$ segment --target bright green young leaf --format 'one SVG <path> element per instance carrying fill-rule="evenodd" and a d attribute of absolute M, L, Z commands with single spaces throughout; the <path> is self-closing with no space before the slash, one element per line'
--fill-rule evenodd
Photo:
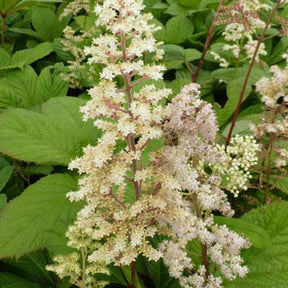
<path fill-rule="evenodd" d="M 249 272 L 245 278 L 236 280 L 231 282 L 225 280 L 224 287 L 231 288 L 245 288 L 266 287 L 273 288 L 286 287 L 288 282 L 288 259 L 287 255 L 288 251 L 288 203 L 283 201 L 284 202 L 275 202 L 267 206 L 258 208 L 253 210 L 242 217 L 242 220 L 247 221 L 254 225 L 258 226 L 266 231 L 270 237 L 272 245 L 262 249 L 253 247 L 243 251 L 244 263 L 249 267 Z"/>
<path fill-rule="evenodd" d="M 88 136 L 84 137 L 84 131 L 78 131 L 79 126 L 72 122 L 66 119 L 62 121 L 54 117 L 22 109 L 12 109 L 0 114 L 0 128 L 1 132 L 0 143 L 0 152 L 17 159 L 29 162 L 34 162 L 40 164 L 66 165 L 77 156 L 82 155 L 82 147 L 86 147 L 89 143 L 96 144 L 93 142 L 98 134 L 97 129 L 90 139 Z M 80 116 L 78 121 L 81 121 Z"/>
<path fill-rule="evenodd" d="M 55 174 L 43 178 L 25 190 L 20 196 L 9 202 L 1 213 L 0 222 L 0 229 L 1 233 L 0 242 L 0 258 L 11 257 L 18 257 L 36 250 L 46 247 L 49 242 L 49 237 L 47 237 L 47 232 L 56 227 L 63 225 L 69 226 L 73 221 L 79 208 L 79 204 L 73 204 L 67 200 L 66 193 L 77 189 L 77 181 L 67 174 Z"/>
<path fill-rule="evenodd" d="M 181 16 L 177 16 L 172 18 L 167 22 L 166 26 L 165 39 L 165 43 L 170 44 L 178 44 L 183 43 L 186 39 L 192 35 L 194 30 L 194 26 L 192 21 L 186 17 Z"/>

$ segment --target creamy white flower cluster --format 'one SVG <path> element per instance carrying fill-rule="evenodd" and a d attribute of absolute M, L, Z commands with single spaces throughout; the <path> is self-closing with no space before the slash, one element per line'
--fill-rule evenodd
<path fill-rule="evenodd" d="M 141 14 L 143 7 L 143 0 L 104 0 L 102 4 L 96 5 L 97 25 L 104 26 L 106 32 L 93 41 L 92 46 L 85 49 L 90 64 L 99 63 L 103 65 L 99 83 L 88 91 L 92 99 L 80 109 L 84 115 L 83 120 L 92 119 L 97 127 L 103 131 L 103 136 L 98 140 L 97 145 L 85 147 L 83 156 L 72 161 L 68 168 L 78 170 L 81 175 L 78 191 L 68 193 L 68 198 L 72 201 L 83 201 L 84 207 L 80 210 L 74 223 L 66 234 L 69 240 L 68 245 L 80 252 L 80 257 L 75 254 L 56 257 L 57 264 L 49 269 L 57 272 L 61 277 L 68 276 L 81 288 L 105 285 L 94 278 L 93 286 L 90 279 L 94 273 L 107 273 L 105 266 L 111 264 L 121 266 L 132 265 L 140 254 L 151 260 L 156 261 L 161 258 L 168 267 L 171 276 L 178 279 L 183 287 L 221 287 L 222 278 L 210 275 L 208 262 L 217 266 L 228 279 L 234 279 L 237 275 L 244 276 L 247 271 L 239 254 L 241 249 L 248 247 L 248 242 L 237 234 L 214 224 L 211 210 L 218 210 L 229 216 L 233 214 L 224 192 L 219 187 L 222 176 L 207 173 L 204 166 L 208 163 L 225 162 L 227 155 L 222 155 L 214 146 L 217 129 L 215 118 L 211 105 L 199 100 L 199 85 L 192 84 L 183 88 L 181 93 L 173 101 L 172 105 L 163 106 L 163 102 L 169 95 L 171 91 L 167 89 L 157 89 L 155 82 L 162 77 L 164 66 L 145 63 L 142 56 L 144 52 L 153 53 L 157 59 L 163 55 L 152 35 L 158 28 L 149 22 L 153 17 L 149 14 Z M 197 268 L 186 247 L 192 240 L 201 242 L 207 253 L 206 264 Z M 163 235 L 166 240 L 155 247 L 150 240 L 156 235 Z M 164 137 L 166 144 L 163 149 L 153 150 L 153 144 Z M 79 265 L 68 265 L 72 258 Z M 169 120 L 163 130 L 163 124 Z M 223 232 L 226 236 L 217 236 Z M 204 251 L 197 257 L 203 257 Z"/>
<path fill-rule="evenodd" d="M 77 15 L 77 13 L 83 9 L 84 10 L 88 13 L 90 13 L 91 7 L 91 1 L 87 0 L 73 0 L 68 3 L 68 4 L 64 9 L 61 15 L 60 16 L 61 18 L 71 15 L 69 14 Z"/>
<path fill-rule="evenodd" d="M 275 155 L 274 166 L 279 168 L 288 165 L 288 151 L 286 147 L 282 147 L 281 141 L 287 141 L 288 137 L 288 115 L 287 111 L 288 95 L 288 63 L 283 69 L 275 65 L 270 68 L 272 74 L 272 78 L 264 77 L 256 83 L 256 91 L 260 93 L 262 102 L 265 104 L 265 112 L 260 120 L 260 124 L 251 125 L 251 128 L 256 138 L 261 139 L 268 137 L 273 140 L 270 141 Z M 283 56 L 287 63 L 288 58 L 286 53 Z M 280 143 L 276 143 L 279 139 Z"/>
<path fill-rule="evenodd" d="M 93 119 L 96 126 L 104 131 L 96 146 L 89 146 L 84 149 L 84 155 L 70 163 L 69 168 L 78 170 L 83 176 L 79 181 L 79 190 L 68 194 L 70 201 L 83 200 L 86 204 L 78 214 L 77 219 L 66 234 L 69 239 L 68 245 L 86 254 L 83 263 L 87 262 L 84 269 L 66 266 L 66 258 L 57 258 L 53 269 L 61 276 L 71 276 L 72 282 L 81 270 L 86 282 L 81 287 L 90 286 L 85 270 L 98 271 L 98 267 L 109 264 L 120 265 L 128 265 L 135 261 L 138 255 L 142 254 L 150 260 L 157 260 L 164 255 L 160 248 L 154 248 L 147 240 L 157 234 L 163 234 L 186 243 L 196 237 L 195 227 L 196 219 L 190 208 L 189 202 L 183 200 L 181 194 L 177 193 L 179 187 L 174 178 L 161 168 L 163 164 L 159 153 L 150 153 L 148 163 L 144 164 L 143 157 L 147 145 L 152 141 L 162 136 L 162 123 L 170 114 L 170 107 L 160 105 L 160 100 L 167 98 L 171 90 L 158 88 L 150 81 L 161 78 L 164 67 L 157 65 L 146 65 L 139 56 L 144 52 L 154 53 L 158 59 L 162 55 L 152 35 L 156 28 L 148 22 L 152 16 L 139 13 L 143 8 L 142 1 L 114 0 L 95 6 L 98 17 L 97 25 L 107 26 L 107 33 L 94 40 L 92 46 L 85 49 L 91 63 L 100 63 L 104 65 L 98 85 L 89 90 L 91 99 L 81 110 L 84 115 L 84 120 Z M 126 146 L 115 154 L 118 140 L 126 141 Z M 125 87 L 117 87 L 115 77 L 121 77 Z M 149 85 L 144 83 L 146 79 L 150 79 Z"/>
<path fill-rule="evenodd" d="M 232 138 L 228 147 L 226 147 L 223 145 L 216 145 L 216 149 L 223 154 L 226 154 L 226 159 L 224 163 L 215 163 L 213 166 L 213 171 L 220 173 L 224 177 L 225 189 L 229 190 L 236 198 L 240 191 L 248 189 L 247 185 L 249 181 L 252 177 L 249 170 L 258 163 L 258 155 L 260 150 L 260 146 L 256 142 L 253 136 L 241 136 L 237 135 Z"/>
<path fill-rule="evenodd" d="M 258 42 L 254 35 L 257 35 L 257 30 L 265 28 L 265 22 L 259 18 L 259 12 L 262 11 L 271 9 L 270 5 L 262 4 L 257 0 L 238 0 L 230 5 L 220 7 L 220 14 L 219 12 L 220 19 L 217 24 L 226 24 L 223 33 L 224 39 L 228 42 L 223 47 L 223 51 L 231 51 L 236 60 L 240 58 L 240 52 L 245 52 L 245 57 L 248 59 L 252 59 Z M 229 63 L 225 57 L 221 57 L 218 53 L 211 51 L 211 55 L 215 58 L 215 60 L 220 62 L 220 67 L 228 67 Z M 256 57 L 256 61 L 259 61 L 259 56 L 263 55 L 263 56 L 267 55 L 264 43 L 260 43 Z"/>
<path fill-rule="evenodd" d="M 68 17 L 72 15 L 70 14 L 76 15 L 81 12 L 82 16 L 87 18 L 84 22 L 83 20 L 83 25 L 77 23 L 76 26 L 74 21 L 72 25 L 66 26 L 63 30 L 64 38 L 61 42 L 63 46 L 63 51 L 69 51 L 69 54 L 72 54 L 73 59 L 67 61 L 67 63 L 64 68 L 60 66 L 59 70 L 62 72 L 60 75 L 63 80 L 69 83 L 69 86 L 73 88 L 83 88 L 83 86 L 88 87 L 95 74 L 95 67 L 92 67 L 87 64 L 86 57 L 83 47 L 92 41 L 91 40 L 95 34 L 99 32 L 97 27 L 89 27 L 89 15 L 91 17 L 92 1 L 88 0 L 73 0 L 67 4 L 59 18 Z M 83 13 L 87 14 L 84 16 L 83 15 Z"/>
<path fill-rule="evenodd" d="M 54 260 L 56 264 L 46 266 L 46 270 L 55 272 L 62 278 L 69 276 L 70 278 L 70 282 L 75 284 L 79 287 L 92 288 L 101 288 L 107 286 L 108 282 L 100 280 L 96 280 L 95 275 L 96 273 L 109 274 L 109 270 L 102 264 L 97 266 L 95 265 L 86 267 L 83 272 L 83 268 L 79 265 L 79 261 L 81 261 L 79 253 L 75 252 L 67 255 L 61 256 L 55 256 Z M 83 258 L 83 253 L 82 256 Z"/>
<path fill-rule="evenodd" d="M 240 250 L 249 246 L 247 241 L 224 226 L 220 227 L 213 223 L 212 212 L 216 210 L 227 216 L 232 216 L 234 212 L 231 208 L 224 191 L 220 188 L 223 176 L 230 177 L 226 187 L 237 196 L 240 189 L 245 189 L 249 178 L 248 169 L 257 162 L 256 152 L 259 148 L 253 139 L 249 137 L 244 138 L 237 136 L 231 142 L 231 147 L 227 147 L 227 152 L 224 146 L 215 145 L 215 139 L 218 128 L 216 122 L 216 118 L 211 104 L 205 102 L 200 99 L 199 84 L 191 84 L 184 87 L 179 95 L 172 100 L 170 121 L 165 124 L 164 129 L 166 144 L 163 152 L 167 161 L 166 167 L 174 176 L 183 192 L 184 197 L 192 203 L 197 219 L 196 228 L 197 238 L 207 249 L 206 253 L 211 265 L 217 265 L 227 279 L 234 279 L 238 274 L 241 278 L 248 272 L 247 267 L 242 266 L 242 260 L 240 256 Z M 191 263 L 182 255 L 184 246 L 171 242 L 162 242 L 161 247 L 164 251 L 164 262 L 169 268 L 172 276 L 180 279 L 182 287 L 221 287 L 221 281 L 211 275 L 207 278 L 207 267 L 201 266 L 196 274 L 185 278 L 182 274 L 187 263 L 186 269 L 191 269 Z"/>

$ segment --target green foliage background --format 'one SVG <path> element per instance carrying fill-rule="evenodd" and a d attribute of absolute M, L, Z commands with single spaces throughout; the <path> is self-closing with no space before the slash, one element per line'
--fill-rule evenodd
<path fill-rule="evenodd" d="M 83 81 L 83 89 L 72 89 L 60 76 L 72 55 L 62 47 L 63 29 L 70 23 L 76 30 L 85 29 L 83 19 L 87 20 L 86 30 L 93 24 L 94 18 L 90 16 L 67 16 L 60 20 L 59 16 L 69 1 L 0 0 L 0 10 L 5 26 L 5 42 L 0 47 L 0 257 L 0 288 L 65 288 L 72 287 L 67 279 L 61 280 L 54 274 L 45 270 L 54 255 L 67 253 L 71 250 L 66 245 L 65 232 L 74 219 L 81 205 L 69 203 L 64 194 L 77 188 L 77 176 L 67 169 L 67 164 L 82 153 L 82 147 L 95 144 L 101 133 L 89 122 L 83 122 L 79 109 L 87 100 L 85 93 L 91 83 Z M 246 278 L 224 283 L 226 287 L 249 288 L 255 287 L 272 288 L 287 287 L 288 279 L 288 177 L 276 175 L 274 188 L 270 195 L 273 204 L 262 206 L 263 195 L 262 191 L 249 190 L 233 203 L 238 218 L 229 219 L 218 216 L 214 218 L 217 223 L 224 224 L 239 233 L 243 233 L 252 242 L 252 247 L 242 253 L 250 272 Z M 146 12 L 152 12 L 156 23 L 163 28 L 154 35 L 158 40 L 164 42 L 165 58 L 161 61 L 167 68 L 163 83 L 177 94 L 184 85 L 191 82 L 189 67 L 195 71 L 219 0 L 146 0 Z M 248 62 L 244 63 L 238 68 L 221 68 L 208 53 L 205 59 L 203 69 L 198 80 L 202 88 L 202 98 L 214 105 L 220 129 L 219 134 L 225 138 L 239 99 L 239 89 L 248 70 Z M 258 121 L 262 114 L 261 102 L 254 88 L 256 82 L 264 76 L 269 76 L 268 67 L 273 64 L 281 64 L 281 55 L 288 47 L 288 39 L 280 37 L 267 41 L 268 55 L 258 64 L 254 66 L 244 97 L 244 102 L 233 133 L 249 134 L 249 124 Z M 138 287 L 176 288 L 180 285 L 170 277 L 162 262 L 152 263 L 141 257 L 137 261 Z M 129 269 L 114 268 L 108 279 L 113 287 L 125 287 L 129 278 Z M 221 53 L 222 42 L 221 27 L 217 27 L 209 49 Z M 283 17 L 288 16 L 288 5 L 278 13 Z M 247 196 L 253 199 L 253 205 L 246 202 Z M 197 250 L 197 243 L 193 243 L 191 250 Z"/>

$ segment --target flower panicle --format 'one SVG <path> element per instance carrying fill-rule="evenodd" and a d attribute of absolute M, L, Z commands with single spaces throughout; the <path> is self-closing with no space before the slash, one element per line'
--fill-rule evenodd
<path fill-rule="evenodd" d="M 164 54 L 152 33 L 158 29 L 152 22 L 152 14 L 143 14 L 144 5 L 142 0 L 105 0 L 96 4 L 97 25 L 103 26 L 105 32 L 93 40 L 91 45 L 83 49 L 90 66 L 101 63 L 100 81 L 89 90 L 90 100 L 81 109 L 84 121 L 91 120 L 97 128 L 102 130 L 102 136 L 94 146 L 90 145 L 83 149 L 83 156 L 70 161 L 69 169 L 78 169 L 80 176 L 78 191 L 68 193 L 67 197 L 72 201 L 84 201 L 84 206 L 78 213 L 75 221 L 66 234 L 69 246 L 80 253 L 56 258 L 56 264 L 48 269 L 58 272 L 61 277 L 68 276 L 80 287 L 104 287 L 105 283 L 97 282 L 96 273 L 108 273 L 107 265 L 125 266 L 133 264 L 140 254 L 154 262 L 161 258 L 168 267 L 171 276 L 178 279 L 183 287 L 207 287 L 222 287 L 222 278 L 210 274 L 209 264 L 217 266 L 228 279 L 234 279 L 237 275 L 244 277 L 248 270 L 242 263 L 239 250 L 249 247 L 247 240 L 226 228 L 215 224 L 213 220 L 213 211 L 217 210 L 227 216 L 233 216 L 233 211 L 221 186 L 224 171 L 220 170 L 219 164 L 228 165 L 229 153 L 238 160 L 236 164 L 242 172 L 251 164 L 247 159 L 249 155 L 254 157 L 253 151 L 246 152 L 244 142 L 251 143 L 250 139 L 235 141 L 235 150 L 225 153 L 214 144 L 218 128 L 212 105 L 200 99 L 200 86 L 196 84 L 186 85 L 170 104 L 162 105 L 172 92 L 165 88 L 157 89 L 157 81 L 161 79 L 165 66 L 145 63 L 143 53 L 150 53 L 157 60 Z M 194 271 L 196 265 L 186 249 L 187 244 L 197 238 L 203 245 L 203 264 Z M 150 240 L 157 235 L 165 236 L 165 240 L 155 247 Z M 152 146 L 160 142 L 163 137 L 165 145 L 155 150 Z M 66 262 L 73 258 L 79 265 L 71 266 Z M 219 236 L 224 232 L 229 242 Z M 236 185 L 238 189 L 244 188 L 242 182 Z M 208 165 L 212 172 L 207 174 Z"/>

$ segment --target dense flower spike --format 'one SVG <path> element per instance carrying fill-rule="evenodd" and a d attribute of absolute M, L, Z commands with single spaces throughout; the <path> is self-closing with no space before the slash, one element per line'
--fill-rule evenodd
<path fill-rule="evenodd" d="M 71 280 L 82 288 L 91 286 L 91 273 L 106 272 L 106 265 L 111 264 L 120 266 L 132 265 L 140 254 L 151 260 L 156 261 L 161 258 L 168 267 L 171 276 L 178 279 L 183 287 L 221 287 L 222 278 L 210 275 L 210 266 L 218 267 L 226 278 L 233 279 L 238 275 L 242 277 L 249 271 L 242 263 L 239 250 L 250 246 L 245 239 L 225 227 L 214 224 L 212 211 L 217 210 L 228 216 L 234 215 L 222 186 L 222 174 L 229 175 L 229 186 L 234 179 L 230 170 L 229 157 L 236 159 L 233 163 L 243 174 L 242 182 L 234 184 L 237 189 L 245 188 L 247 168 L 255 162 L 254 145 L 246 151 L 247 143 L 254 144 L 251 140 L 237 138 L 230 151 L 226 152 L 215 145 L 215 139 L 218 128 L 212 106 L 199 98 L 200 90 L 196 83 L 184 87 L 179 95 L 174 98 L 171 105 L 162 105 L 171 92 L 169 89 L 157 89 L 156 81 L 162 78 L 163 66 L 154 64 L 146 64 L 142 55 L 149 52 L 158 60 L 163 53 L 153 36 L 153 32 L 159 29 L 149 22 L 153 17 L 149 14 L 140 14 L 144 7 L 142 0 L 106 0 L 101 4 L 96 4 L 95 11 L 98 17 L 96 24 L 104 27 L 106 32 L 93 41 L 92 46 L 84 48 L 90 65 L 101 63 L 103 65 L 99 83 L 88 91 L 92 99 L 81 109 L 84 121 L 92 119 L 95 125 L 104 132 L 97 145 L 84 148 L 84 156 L 71 161 L 69 169 L 77 169 L 82 176 L 79 181 L 79 190 L 66 195 L 72 201 L 83 200 L 85 204 L 78 214 L 74 224 L 67 233 L 69 240 L 68 245 L 80 251 L 81 257 L 74 254 L 56 258 L 57 265 L 48 269 L 55 271 L 61 276 L 71 276 Z M 197 267 L 186 248 L 191 241 L 199 241 L 202 246 L 203 265 Z M 165 240 L 154 246 L 151 240 L 156 235 L 163 235 Z M 81 266 L 65 263 L 72 258 L 85 264 Z M 154 148 L 156 144 L 160 145 L 162 137 L 165 143 L 163 148 Z M 212 173 L 206 172 L 208 166 L 212 169 Z M 131 287 L 135 285 L 131 277 Z M 99 281 L 98 286 L 106 284 Z"/>

